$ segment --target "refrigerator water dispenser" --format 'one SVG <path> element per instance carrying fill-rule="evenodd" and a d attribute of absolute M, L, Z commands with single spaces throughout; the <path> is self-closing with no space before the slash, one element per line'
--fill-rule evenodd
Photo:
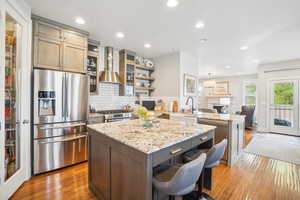
<path fill-rule="evenodd" d="M 39 99 L 38 100 L 39 116 L 54 116 L 55 114 L 55 92 L 51 91 L 39 91 L 38 96 Z"/>

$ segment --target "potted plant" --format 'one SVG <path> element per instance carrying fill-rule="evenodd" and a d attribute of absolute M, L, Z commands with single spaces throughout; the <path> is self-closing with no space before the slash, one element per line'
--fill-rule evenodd
<path fill-rule="evenodd" d="M 138 107 L 135 112 L 136 115 L 139 116 L 140 119 L 144 120 L 144 125 L 142 125 L 146 128 L 151 128 L 153 125 L 152 121 L 154 116 L 154 113 L 150 111 L 149 111 L 144 107 Z"/>

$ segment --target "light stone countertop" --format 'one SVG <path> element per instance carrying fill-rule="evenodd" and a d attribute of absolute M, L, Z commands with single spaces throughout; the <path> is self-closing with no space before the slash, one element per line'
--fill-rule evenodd
<path fill-rule="evenodd" d="M 156 112 L 157 115 L 162 114 L 166 114 L 177 117 L 192 117 L 202 119 L 216 120 L 229 121 L 244 121 L 245 117 L 245 115 L 229 114 L 210 113 L 199 112 L 197 113 L 191 114 L 193 113 L 189 113 L 171 112 Z"/>
<path fill-rule="evenodd" d="M 244 121 L 245 119 L 245 115 L 228 114 L 224 114 L 210 113 L 198 113 L 197 116 L 200 119 L 207 119 L 214 120 L 231 121 Z"/>
<path fill-rule="evenodd" d="M 159 150 L 173 145 L 215 129 L 216 127 L 207 125 L 203 125 L 195 123 L 189 123 L 181 121 L 175 120 L 157 119 L 157 121 L 160 121 L 159 125 L 148 129 L 144 128 L 142 120 L 135 120 L 123 121 L 107 123 L 88 125 L 88 129 L 89 128 L 101 134 L 105 135 L 142 152 L 149 154 Z"/>

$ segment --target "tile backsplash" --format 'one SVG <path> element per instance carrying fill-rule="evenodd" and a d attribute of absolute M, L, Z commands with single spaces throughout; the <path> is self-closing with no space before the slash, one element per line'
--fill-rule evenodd
<path fill-rule="evenodd" d="M 89 101 L 89 105 L 97 110 L 107 110 L 120 109 L 124 106 L 127 105 L 134 106 L 137 99 L 137 97 L 119 96 L 119 86 L 115 84 L 111 84 L 101 83 L 99 94 L 98 96 L 90 96 Z M 140 97 L 139 99 L 140 101 L 147 100 L 153 100 L 157 102 L 157 101 L 161 99 L 167 104 L 178 99 L 177 97 Z"/>
<path fill-rule="evenodd" d="M 102 96 L 119 96 L 119 86 L 118 84 L 104 83 L 99 83 L 99 95 Z"/>
<path fill-rule="evenodd" d="M 135 97 L 117 96 L 91 96 L 89 102 L 90 102 L 90 106 L 96 109 L 97 110 L 106 110 L 121 109 L 123 105 L 124 106 L 127 105 L 134 106 L 135 102 Z"/>

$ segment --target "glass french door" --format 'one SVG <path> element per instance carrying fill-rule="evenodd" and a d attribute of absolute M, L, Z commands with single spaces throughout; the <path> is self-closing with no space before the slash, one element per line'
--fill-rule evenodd
<path fill-rule="evenodd" d="M 28 147 L 29 141 L 29 129 L 28 120 L 22 120 L 27 112 L 29 105 L 26 105 L 27 108 L 22 104 L 26 98 L 26 94 L 30 92 L 29 85 L 25 86 L 23 78 L 27 76 L 22 70 L 26 65 L 24 54 L 25 50 L 26 38 L 24 33 L 25 21 L 16 11 L 7 5 L 6 4 L 5 13 L 1 15 L 1 20 L 0 27 L 2 31 L 0 35 L 3 39 L 1 45 L 3 44 L 1 53 L 4 52 L 4 56 L 0 57 L 4 59 L 4 65 L 0 72 L 1 78 L 1 87 L 3 87 L 3 95 L 3 103 L 0 107 L 4 112 L 2 116 L 1 131 L 0 139 L 1 145 L 0 151 L 1 155 L 0 172 L 0 199 L 8 199 L 27 178 L 29 164 L 27 154 L 31 154 Z M 30 73 L 28 70 L 26 74 Z"/>
<path fill-rule="evenodd" d="M 270 94 L 270 109 L 269 113 L 270 117 L 270 128 L 271 132 L 292 135 L 299 135 L 299 80 L 277 80 L 275 81 L 271 81 L 270 88 L 271 93 Z"/>
<path fill-rule="evenodd" d="M 17 60 L 19 56 L 17 50 L 18 35 L 21 30 L 18 24 L 10 15 L 6 15 L 5 55 L 5 180 L 7 180 L 11 177 L 17 172 L 20 167 L 20 130 L 19 125 L 20 123 L 19 118 L 18 107 L 19 103 L 18 96 L 18 90 L 19 86 L 18 81 L 18 68 Z"/>

